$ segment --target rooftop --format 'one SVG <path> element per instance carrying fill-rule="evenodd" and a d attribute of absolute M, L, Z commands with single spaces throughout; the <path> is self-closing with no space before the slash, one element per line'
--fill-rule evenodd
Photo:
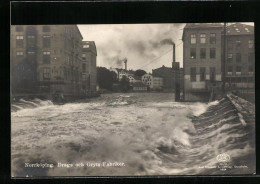
<path fill-rule="evenodd" d="M 240 23 L 236 23 L 234 24 L 229 25 L 228 23 L 227 30 L 226 34 L 229 35 L 249 35 L 254 34 L 254 26 L 249 25 Z"/>
<path fill-rule="evenodd" d="M 223 27 L 223 24 L 221 23 L 187 23 L 185 27 L 183 28 L 202 28 L 217 27 Z"/>

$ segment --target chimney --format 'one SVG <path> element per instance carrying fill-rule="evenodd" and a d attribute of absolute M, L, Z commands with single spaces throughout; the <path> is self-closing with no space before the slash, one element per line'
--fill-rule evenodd
<path fill-rule="evenodd" d="M 125 69 L 127 72 L 127 59 L 124 60 L 125 65 Z"/>
<path fill-rule="evenodd" d="M 172 68 L 176 70 L 177 69 L 179 69 L 179 62 L 176 62 L 175 57 L 175 45 L 173 42 L 173 57 Z"/>
<path fill-rule="evenodd" d="M 173 42 L 173 62 L 175 62 L 175 44 Z"/>

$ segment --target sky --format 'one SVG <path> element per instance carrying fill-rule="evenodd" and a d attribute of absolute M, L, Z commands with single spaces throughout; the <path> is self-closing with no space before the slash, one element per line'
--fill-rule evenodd
<path fill-rule="evenodd" d="M 174 42 L 176 46 L 175 56 L 176 55 L 175 60 L 179 62 L 181 67 L 183 66 L 183 48 L 182 37 L 183 29 L 186 24 L 182 23 L 178 23 L 176 24 L 108 24 L 78 25 L 84 41 L 95 41 L 97 49 L 97 66 L 103 66 L 109 68 L 124 68 L 124 63 L 120 60 L 127 58 L 128 69 L 134 69 L 132 70 L 142 69 L 148 72 L 152 72 L 152 70 L 162 66 L 171 67 L 173 58 L 172 57 L 173 53 L 172 44 Z M 254 26 L 254 23 L 244 22 L 246 24 Z"/>
<path fill-rule="evenodd" d="M 176 61 L 180 61 L 180 66 L 182 66 L 183 45 L 181 41 L 183 29 L 186 24 L 99 24 L 93 25 L 78 25 L 84 41 L 95 41 L 97 49 L 97 66 L 103 66 L 109 68 L 123 68 L 124 64 L 121 60 L 127 57 L 127 68 L 135 70 L 140 69 L 150 72 L 154 69 L 163 66 L 171 67 L 173 58 L 172 43 L 174 42 L 176 46 Z"/>

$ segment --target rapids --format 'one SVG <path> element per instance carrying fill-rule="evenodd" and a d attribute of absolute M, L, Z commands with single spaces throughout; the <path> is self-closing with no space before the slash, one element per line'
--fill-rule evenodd
<path fill-rule="evenodd" d="M 17 177 L 50 176 L 111 176 L 156 175 L 201 175 L 250 174 L 255 173 L 255 160 L 254 123 L 249 124 L 245 127 L 241 123 L 234 107 L 229 100 L 225 99 L 208 103 L 194 103 L 174 102 L 174 94 L 166 93 L 134 93 L 120 94 L 107 94 L 95 99 L 89 99 L 73 103 L 69 103 L 62 105 L 55 105 L 50 101 L 43 101 L 39 99 L 29 100 L 22 100 L 12 105 L 11 122 L 11 164 L 12 176 Z M 26 163 L 52 164 L 54 167 L 27 167 Z M 222 163 L 217 160 L 217 156 L 223 153 L 230 156 L 230 160 Z M 104 162 L 110 163 L 124 163 L 120 166 L 98 166 Z M 57 167 L 60 162 L 67 167 Z M 85 165 L 81 167 L 75 165 L 79 162 Z"/>

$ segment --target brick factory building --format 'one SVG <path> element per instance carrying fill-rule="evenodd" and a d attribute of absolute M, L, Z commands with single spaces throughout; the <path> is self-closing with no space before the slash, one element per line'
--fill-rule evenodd
<path fill-rule="evenodd" d="M 226 74 L 226 85 L 227 89 L 233 89 L 254 88 L 254 75 L 255 75 L 254 71 L 255 67 L 254 34 L 254 27 L 252 26 L 239 23 L 235 23 L 227 26 L 226 39 L 227 46 L 226 47 L 226 70 L 225 68 Z"/>
<path fill-rule="evenodd" d="M 83 41 L 82 52 L 82 89 L 83 89 L 85 93 L 89 94 L 94 93 L 96 92 L 97 82 L 97 76 L 96 63 L 97 51 L 96 46 L 94 41 Z"/>
<path fill-rule="evenodd" d="M 226 29 L 226 37 L 224 37 L 224 24 L 216 23 L 205 23 L 199 24 L 195 23 L 193 24 L 186 24 L 183 34 L 183 54 L 184 76 L 184 99 L 187 101 L 199 101 L 204 99 L 208 99 L 209 95 L 213 92 L 217 94 L 223 93 L 221 88 L 224 81 L 226 82 L 225 87 L 227 91 L 235 91 L 242 92 L 246 89 L 247 93 L 251 88 L 253 94 L 254 84 L 255 55 L 254 48 L 254 27 L 249 25 L 238 23 L 227 24 Z M 226 40 L 226 48 L 224 45 L 224 40 Z M 224 48 L 226 55 L 224 56 Z"/>
<path fill-rule="evenodd" d="M 214 86 L 218 89 L 221 85 L 222 77 L 222 71 L 221 67 L 222 57 L 221 53 L 222 51 L 222 39 L 223 25 L 218 23 L 207 24 L 203 24 L 191 23 L 193 24 L 188 24 L 184 27 L 183 36 L 183 64 L 184 72 L 184 100 L 189 101 L 198 101 L 204 99 L 202 98 L 208 99 L 208 89 L 210 86 Z"/>
<path fill-rule="evenodd" d="M 18 25 L 14 26 L 11 26 L 11 51 L 10 55 L 11 59 L 11 92 L 13 96 L 17 95 L 32 94 L 50 95 L 57 94 L 62 94 L 62 96 L 75 97 L 83 94 L 82 87 L 82 82 L 81 78 L 82 74 L 82 36 L 77 26 L 75 25 Z"/>

